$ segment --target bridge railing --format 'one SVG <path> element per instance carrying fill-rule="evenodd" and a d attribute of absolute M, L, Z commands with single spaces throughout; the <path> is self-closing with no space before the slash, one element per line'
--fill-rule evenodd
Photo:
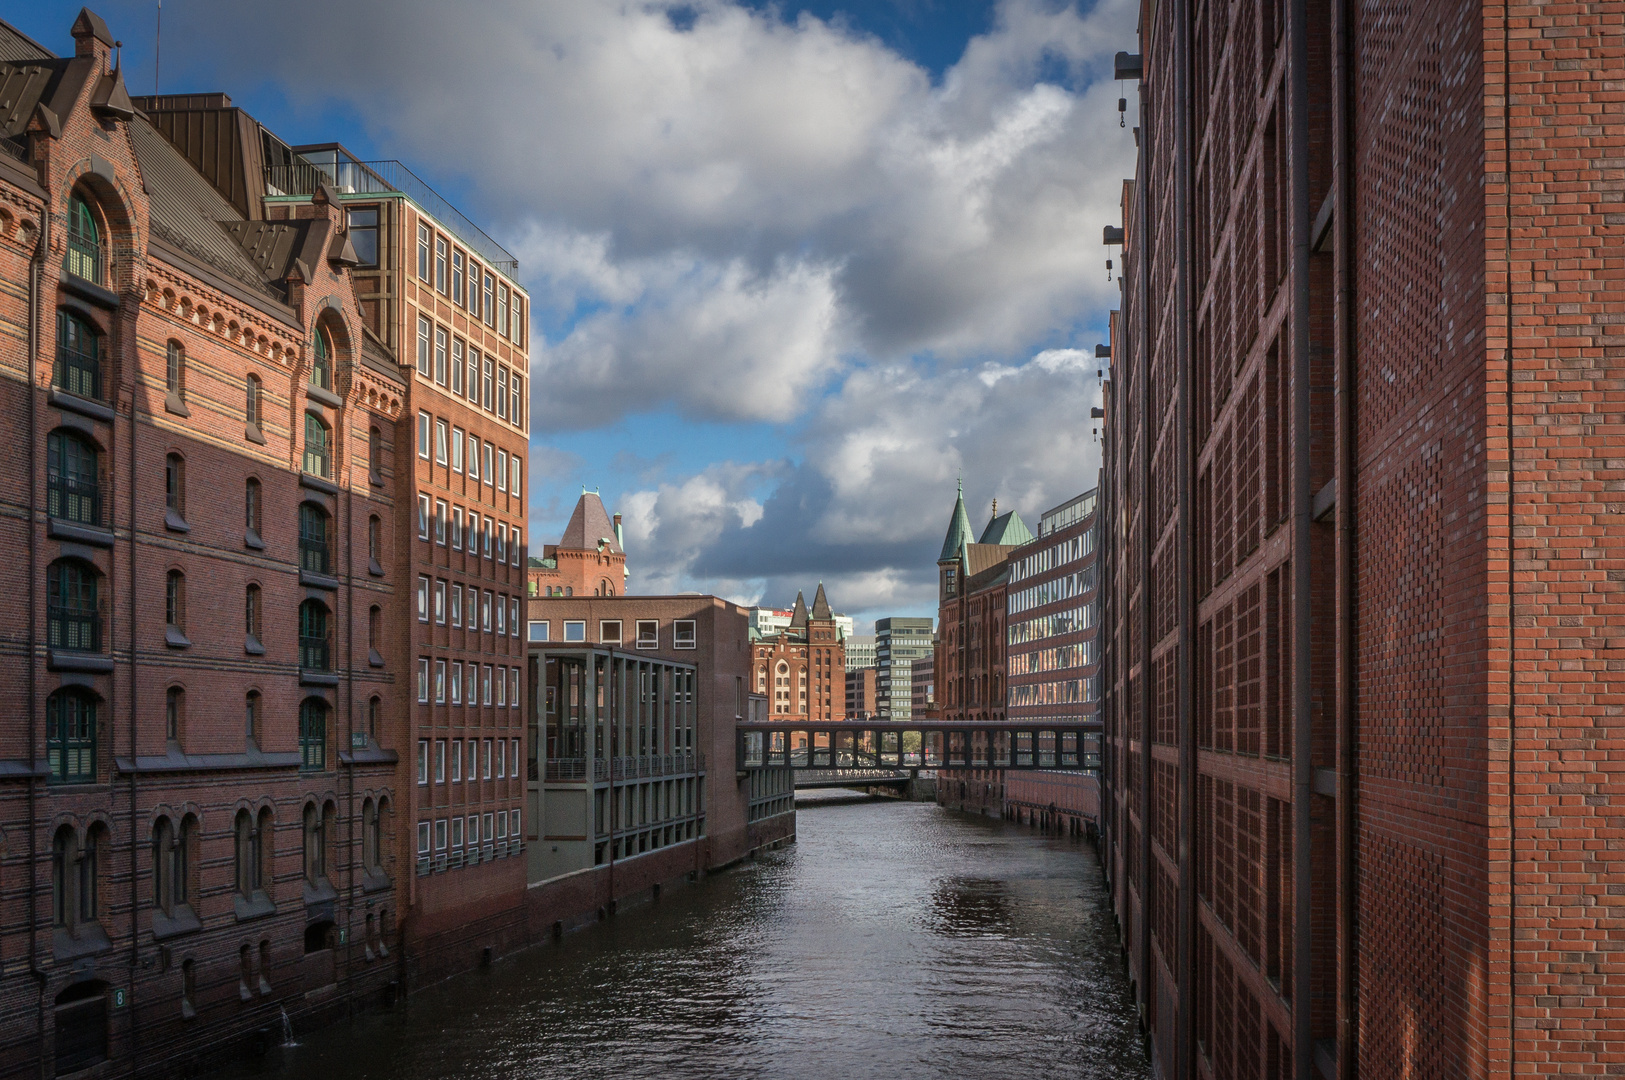
<path fill-rule="evenodd" d="M 965 724 L 953 722 L 897 723 L 846 722 L 837 726 L 802 721 L 750 723 L 740 727 L 737 749 L 738 768 L 745 770 L 770 768 L 825 769 L 853 768 L 866 769 L 931 768 L 1086 770 L 1098 768 L 1099 723 L 1090 721 L 1074 725 L 1041 727 L 1012 724 Z"/>
<path fill-rule="evenodd" d="M 665 777 L 703 772 L 705 768 L 705 754 L 690 751 L 676 754 L 623 756 L 591 759 L 591 769 L 594 781 L 605 781 L 613 775 L 615 780 Z M 549 758 L 544 771 L 546 780 L 556 782 L 585 781 L 588 770 L 588 758 Z"/>

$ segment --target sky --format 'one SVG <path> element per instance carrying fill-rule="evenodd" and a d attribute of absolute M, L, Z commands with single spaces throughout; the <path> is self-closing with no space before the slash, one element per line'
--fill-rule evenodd
<path fill-rule="evenodd" d="M 870 0 L 818 3 L 492 0 L 454 4 L 416 0 L 169 0 L 155 57 L 156 1 L 110 0 L 95 7 L 120 41 L 131 93 L 223 91 L 290 144 L 340 141 L 363 159 L 400 159 L 517 256 L 533 306 L 531 522 L 533 545 L 556 540 L 584 486 L 624 515 L 631 593 L 705 592 L 782 607 L 823 581 L 834 606 L 867 628 L 877 616 L 935 614 L 937 557 L 961 476 L 973 524 L 980 530 L 995 499 L 1036 529 L 1038 514 L 1095 485 L 1100 453 L 1089 412 L 1101 399 L 1094 349 L 1121 294 L 1107 273 L 1101 226 L 1119 223 L 1123 179 L 1133 171 L 1133 136 L 1120 126 L 1111 56 L 1133 46 L 1136 5 L 1128 0 Z M 6 1 L 0 15 L 54 51 L 67 54 L 77 3 Z"/>

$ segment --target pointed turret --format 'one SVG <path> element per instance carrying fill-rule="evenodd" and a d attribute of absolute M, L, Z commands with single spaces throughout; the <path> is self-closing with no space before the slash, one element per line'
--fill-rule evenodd
<path fill-rule="evenodd" d="M 798 591 L 789 628 L 791 630 L 806 631 L 809 617 L 803 594 Z"/>
<path fill-rule="evenodd" d="M 828 621 L 834 618 L 826 596 L 823 584 L 821 581 L 817 588 L 811 612 L 811 619 Z"/>
<path fill-rule="evenodd" d="M 1016 511 L 1011 511 L 1001 516 L 997 514 L 995 501 L 994 506 L 994 514 L 977 542 L 981 544 L 1018 545 L 1027 543 L 1035 539 Z"/>
<path fill-rule="evenodd" d="M 971 542 L 972 532 L 970 523 L 963 499 L 963 489 L 961 481 L 941 553 L 937 562 L 941 563 L 956 562 L 962 559 L 964 545 Z"/>

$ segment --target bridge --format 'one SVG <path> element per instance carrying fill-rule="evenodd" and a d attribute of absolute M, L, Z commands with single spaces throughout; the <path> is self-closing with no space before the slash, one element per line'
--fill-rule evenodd
<path fill-rule="evenodd" d="M 906 789 L 915 778 L 916 771 L 880 770 L 868 768 L 849 768 L 845 769 L 796 769 L 794 784 L 796 790 L 839 788 L 895 787 Z"/>
<path fill-rule="evenodd" d="M 968 723 L 953 721 L 768 721 L 737 724 L 737 770 L 742 771 L 785 768 L 890 772 L 932 769 L 1074 770 L 1085 772 L 1098 768 L 1099 721 L 1063 723 Z"/>

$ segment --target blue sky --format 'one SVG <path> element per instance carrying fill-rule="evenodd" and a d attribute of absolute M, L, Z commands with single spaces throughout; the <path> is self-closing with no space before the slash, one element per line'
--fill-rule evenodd
<path fill-rule="evenodd" d="M 275 6 L 170 0 L 164 8 L 162 92 L 222 90 L 290 143 L 340 140 L 364 158 L 400 158 L 518 256 L 535 312 L 532 538 L 555 538 L 584 485 L 626 516 L 632 591 L 710 590 L 737 600 L 784 604 L 824 579 L 834 604 L 861 620 L 934 610 L 935 558 L 960 474 L 978 526 L 994 497 L 1027 519 L 1093 485 L 1099 455 L 1087 413 L 1100 394 L 1093 351 L 1119 293 L 1106 275 L 1099 226 L 1117 221 L 1122 179 L 1132 168 L 1132 139 L 1118 125 L 1110 55 L 1131 45 L 1136 6 L 1129 2 L 877 0 L 860 4 L 541 2 L 521 0 L 455 6 L 412 0 L 285 0 Z M 155 3 L 111 2 L 96 7 L 120 40 L 132 93 L 153 90 Z M 4 17 L 54 51 L 66 52 L 77 4 L 47 2 L 9 10 Z"/>

